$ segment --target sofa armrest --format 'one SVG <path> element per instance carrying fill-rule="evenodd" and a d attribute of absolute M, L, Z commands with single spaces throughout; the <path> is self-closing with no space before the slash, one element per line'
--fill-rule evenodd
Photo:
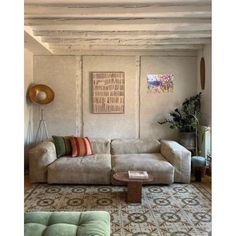
<path fill-rule="evenodd" d="M 174 181 L 176 182 L 189 183 L 191 179 L 191 152 L 189 151 L 178 143 L 174 141 L 170 141 L 164 140 L 162 141 L 161 142 L 161 153 L 165 158 L 168 161 L 174 166 L 175 170 L 174 177 Z"/>
<path fill-rule="evenodd" d="M 47 169 L 48 165 L 55 161 L 57 158 L 55 146 L 53 142 L 46 141 L 39 144 L 35 147 L 30 150 L 29 151 L 29 176 L 30 182 L 47 182 Z"/>

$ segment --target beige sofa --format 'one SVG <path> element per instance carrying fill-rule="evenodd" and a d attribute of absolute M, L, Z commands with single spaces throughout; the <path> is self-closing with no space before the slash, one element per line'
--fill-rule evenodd
<path fill-rule="evenodd" d="M 191 153 L 185 148 L 176 142 L 172 141 L 160 141 L 153 139 L 115 139 L 111 141 L 107 139 L 91 139 L 92 149 L 95 154 L 91 156 L 73 158 L 68 156 L 57 158 L 55 146 L 52 141 L 43 142 L 29 151 L 29 176 L 31 182 L 46 182 L 52 184 L 56 183 L 59 184 L 63 183 L 76 184 L 120 184 L 113 179 L 113 174 L 120 171 L 137 170 L 145 170 L 153 175 L 154 180 L 148 184 L 169 184 L 176 182 L 189 183 L 191 170 Z"/>

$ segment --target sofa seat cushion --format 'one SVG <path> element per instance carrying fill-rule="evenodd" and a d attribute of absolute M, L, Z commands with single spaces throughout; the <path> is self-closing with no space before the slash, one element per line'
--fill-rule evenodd
<path fill-rule="evenodd" d="M 79 157 L 62 157 L 58 159 L 50 165 L 48 167 L 48 183 L 65 183 L 88 184 L 110 184 L 111 159 L 110 154 L 96 154 L 91 156 Z"/>
<path fill-rule="evenodd" d="M 44 236 L 48 235 L 53 236 L 61 236 L 65 235 L 72 236 L 85 236 L 89 235 L 106 236 L 110 236 L 110 216 L 108 212 L 100 211 L 90 211 L 86 212 L 37 212 L 25 213 L 24 222 L 25 220 L 24 229 L 24 236 Z"/>
<path fill-rule="evenodd" d="M 160 153 L 147 153 L 143 154 L 122 154 L 112 155 L 112 172 L 113 174 L 117 172 L 133 170 L 144 170 L 151 174 L 153 174 L 152 175 L 154 179 L 150 184 L 159 183 L 164 184 L 168 184 L 173 183 L 174 179 L 174 167 L 168 162 L 166 160 Z M 118 181 L 117 183 L 112 177 L 112 183 L 117 185 Z"/>

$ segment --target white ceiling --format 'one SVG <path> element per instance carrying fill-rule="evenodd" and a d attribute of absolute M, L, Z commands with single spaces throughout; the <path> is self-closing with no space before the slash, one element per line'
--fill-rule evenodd
<path fill-rule="evenodd" d="M 167 51 L 189 51 L 193 52 L 202 48 L 204 44 L 211 43 L 211 0 L 103 0 L 25 0 L 25 33 L 27 37 L 25 45 L 30 47 L 30 39 L 39 43 L 48 53 L 55 54 L 91 54 L 95 52 L 139 52 L 141 53 Z"/>

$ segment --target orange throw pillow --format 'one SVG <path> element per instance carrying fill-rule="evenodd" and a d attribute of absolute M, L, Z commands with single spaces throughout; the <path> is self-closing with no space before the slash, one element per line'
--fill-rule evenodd
<path fill-rule="evenodd" d="M 89 138 L 87 137 L 81 138 L 83 137 L 70 137 L 70 140 L 72 148 L 72 157 L 85 156 L 89 155 L 93 155 L 91 144 Z"/>

